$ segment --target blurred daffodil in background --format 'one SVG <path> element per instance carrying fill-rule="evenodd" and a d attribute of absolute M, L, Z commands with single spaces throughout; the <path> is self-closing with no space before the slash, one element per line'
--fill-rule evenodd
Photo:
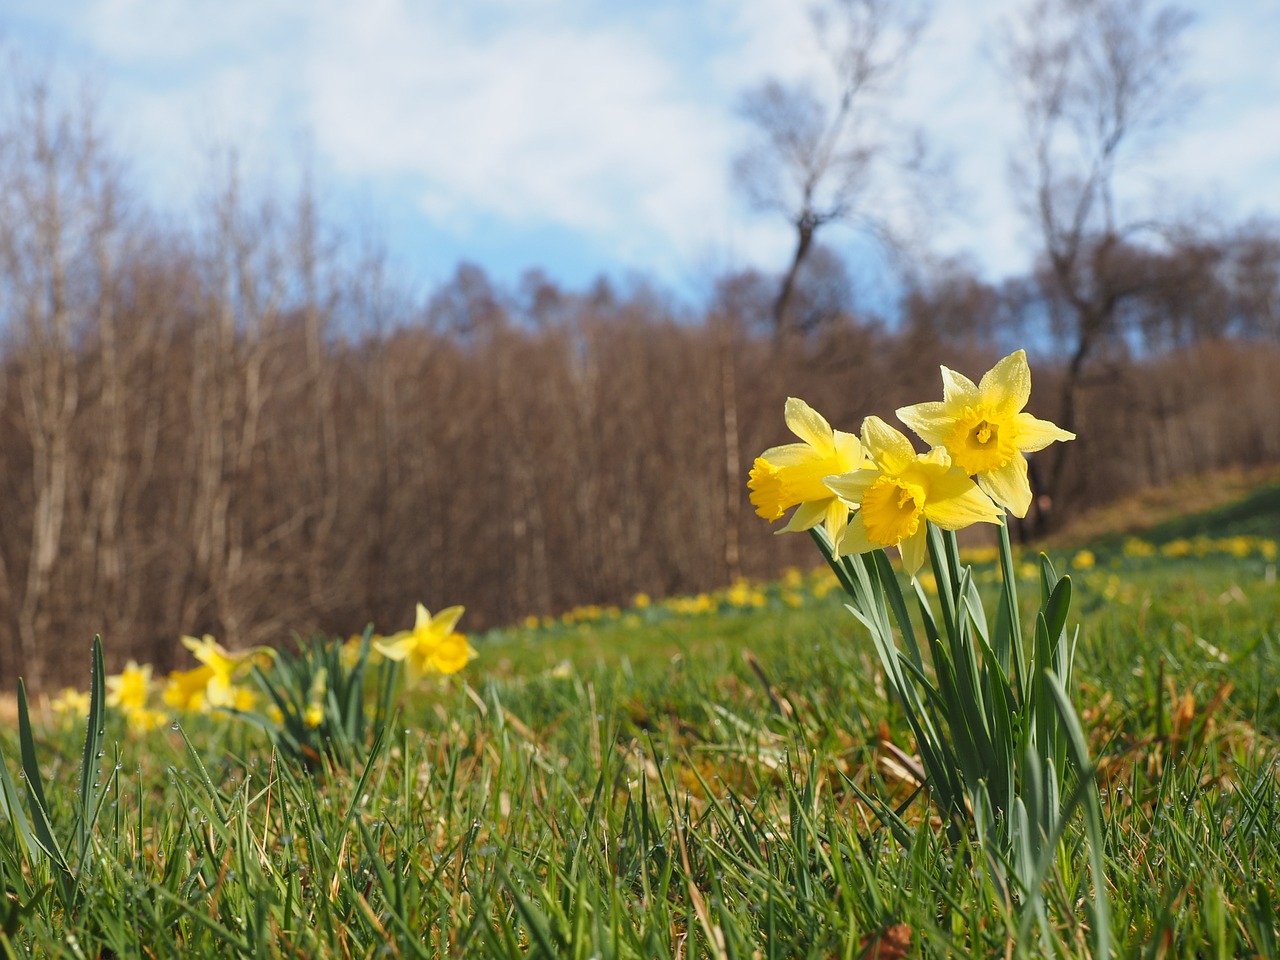
<path fill-rule="evenodd" d="M 141 733 L 157 728 L 166 718 L 165 714 L 149 705 L 150 696 L 155 686 L 152 677 L 153 669 L 150 664 L 139 665 L 136 661 L 130 659 L 120 673 L 106 677 L 107 705 L 119 709 L 131 729 Z"/>
<path fill-rule="evenodd" d="M 464 635 L 454 630 L 465 609 L 460 606 L 447 607 L 433 617 L 423 604 L 417 604 L 415 627 L 374 643 L 374 648 L 386 659 L 405 663 L 407 680 L 413 684 L 424 675 L 433 673 L 450 674 L 458 672 L 477 655 Z"/>
<path fill-rule="evenodd" d="M 146 705 L 152 683 L 152 668 L 151 664 L 139 665 L 135 660 L 129 660 L 121 673 L 106 677 L 107 704 L 125 712 L 142 708 Z"/>
<path fill-rule="evenodd" d="M 237 686 L 236 681 L 244 677 L 255 662 L 261 664 L 270 660 L 276 653 L 269 647 L 258 647 L 233 653 L 225 648 L 210 635 L 206 634 L 200 639 L 190 636 L 182 636 L 181 641 L 200 663 L 209 669 L 203 693 L 204 699 L 209 706 L 236 709 L 245 709 L 252 706 L 252 696 L 245 697 L 248 692 Z M 194 681 L 194 675 L 189 680 Z"/>

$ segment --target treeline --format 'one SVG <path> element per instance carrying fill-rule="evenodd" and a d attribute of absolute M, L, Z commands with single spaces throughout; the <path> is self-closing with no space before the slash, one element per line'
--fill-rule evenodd
<path fill-rule="evenodd" d="M 862 417 L 939 395 L 939 362 L 976 375 L 1013 344 L 1038 352 L 1034 412 L 1053 419 L 1071 401 L 1081 440 L 1036 462 L 1056 515 L 1187 472 L 1280 458 L 1274 371 L 1280 358 L 1280 242 L 1259 226 L 1212 246 L 1134 252 L 1135 271 L 1171 277 L 1128 298 L 1079 378 L 1069 379 L 1052 297 L 1030 277 L 995 288 L 955 268 L 911 289 L 893 324 L 858 313 L 839 260 L 820 251 L 807 261 L 791 306 L 803 320 L 785 337 L 769 325 L 775 279 L 750 273 L 721 277 L 708 304 L 695 310 L 642 283 L 567 292 L 535 273 L 507 291 L 469 265 L 425 299 L 406 295 L 389 279 L 385 260 L 334 238 L 305 185 L 289 205 L 247 199 L 231 164 L 197 218 L 177 227 L 138 207 L 86 111 L 57 112 L 38 89 L 12 105 L 0 143 L 0 300 L 4 329 L 0 395 L 0 674 L 46 685 L 81 676 L 89 638 L 102 632 L 115 662 L 131 656 L 172 668 L 180 633 L 212 633 L 231 645 L 286 642 L 292 631 L 358 632 L 370 620 L 386 631 L 409 624 L 414 604 L 468 606 L 464 628 L 476 630 L 585 603 L 697 591 L 812 560 L 802 537 L 780 544 L 746 502 L 745 479 L 755 453 L 788 439 L 780 416 L 786 395 L 802 396 L 840 428 L 856 431 Z M 1196 254 L 1197 270 L 1173 262 Z"/>

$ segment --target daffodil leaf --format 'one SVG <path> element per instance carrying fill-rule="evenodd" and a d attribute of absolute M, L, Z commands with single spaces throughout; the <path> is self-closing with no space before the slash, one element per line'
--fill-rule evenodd
<path fill-rule="evenodd" d="M 86 852 L 90 833 L 97 813 L 100 788 L 100 760 L 105 729 L 105 676 L 101 636 L 95 636 L 91 652 L 90 708 L 87 720 L 80 775 L 78 820 L 77 825 L 77 857 L 82 863 Z"/>

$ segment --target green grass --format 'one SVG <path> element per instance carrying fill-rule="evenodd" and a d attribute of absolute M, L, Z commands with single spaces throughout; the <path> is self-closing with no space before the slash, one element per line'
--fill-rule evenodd
<path fill-rule="evenodd" d="M 880 738 L 912 752 L 897 707 L 887 704 L 870 642 L 833 592 L 794 608 L 771 586 L 765 605 L 688 616 L 655 607 L 576 624 L 474 637 L 480 656 L 462 675 L 404 698 L 402 715 L 366 766 L 309 773 L 273 756 L 263 732 L 227 717 L 194 716 L 139 737 L 109 715 L 99 762 L 102 805 L 70 885 L 48 857 L 27 856 L 12 821 L 0 821 L 0 948 L 9 956 L 122 957 L 592 957 L 859 958 L 909 935 L 911 956 L 1090 955 L 1090 883 L 1079 830 L 1067 835 L 1047 884 L 1051 936 L 1017 941 L 1017 906 L 968 840 L 950 844 Z M 1273 561 L 1259 554 L 1126 557 L 1117 538 L 1096 543 L 1097 566 L 1074 572 L 1082 631 L 1072 691 L 1102 770 L 1112 938 L 1121 956 L 1277 956 L 1280 861 L 1280 650 L 1280 595 Z M 83 728 L 38 728 L 37 747 L 55 834 L 76 835 Z M 1280 527 L 1280 489 L 1271 488 L 1205 519 L 1189 518 L 1146 535 L 1156 545 L 1197 536 L 1269 535 Z M 897 842 L 859 798 L 859 791 L 901 804 L 910 842 Z M 12 777 L 18 777 L 18 741 L 0 736 Z M 993 584 L 994 570 L 977 567 L 979 583 Z"/>

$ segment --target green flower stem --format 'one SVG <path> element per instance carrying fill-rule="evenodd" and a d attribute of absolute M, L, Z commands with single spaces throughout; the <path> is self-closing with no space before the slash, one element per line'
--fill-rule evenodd
<path fill-rule="evenodd" d="M 1029 662 L 1023 648 L 1012 547 L 1007 526 L 999 525 L 999 552 L 1002 586 L 994 626 L 989 624 L 971 570 L 961 565 L 956 533 L 927 525 L 927 549 L 936 585 L 940 624 L 922 587 L 915 584 L 932 669 L 926 669 L 897 575 L 883 549 L 856 557 L 837 557 L 827 533 L 817 526 L 810 533 L 850 600 L 847 608 L 867 627 L 883 669 L 890 696 L 900 704 L 919 753 L 931 799 L 947 827 L 949 840 L 959 844 L 971 830 L 1001 885 L 1018 890 L 1023 934 L 1039 926 L 1043 944 L 1050 938 L 1043 886 L 1057 857 L 1068 855 L 1063 841 L 1070 819 L 1082 809 L 1095 892 L 1094 909 L 1098 955 L 1107 956 L 1110 950 L 1102 850 L 1104 826 L 1085 741 L 1065 687 L 1071 666 L 1066 624 L 1071 598 L 1070 578 L 1059 578 L 1046 557 L 1041 558 L 1042 602 L 1037 616 L 1033 653 Z M 901 825 L 883 806 L 876 815 L 892 829 Z"/>

